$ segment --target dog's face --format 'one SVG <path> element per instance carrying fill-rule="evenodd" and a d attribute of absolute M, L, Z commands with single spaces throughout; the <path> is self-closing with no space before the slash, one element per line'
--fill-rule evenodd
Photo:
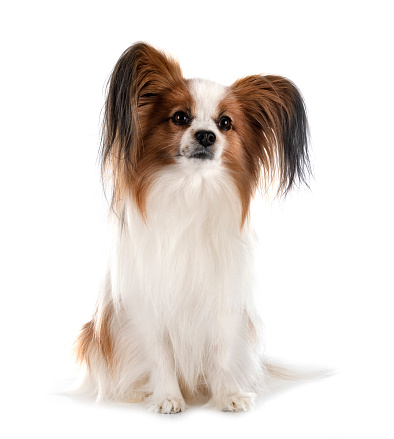
<path fill-rule="evenodd" d="M 208 81 L 194 79 L 187 82 L 192 101 L 191 107 L 183 110 L 175 111 L 171 120 L 175 124 L 183 128 L 178 150 L 177 157 L 186 163 L 191 162 L 199 166 L 206 164 L 212 161 L 219 163 L 224 149 L 229 146 L 227 140 L 227 134 L 232 128 L 232 120 L 224 108 L 221 110 L 221 104 L 223 99 L 226 94 L 226 88 L 218 84 Z"/>
<path fill-rule="evenodd" d="M 227 88 L 210 81 L 198 79 L 184 80 L 175 83 L 172 88 L 161 92 L 159 97 L 148 96 L 148 102 L 143 99 L 147 97 L 142 95 L 142 101 L 139 105 L 138 115 L 141 128 L 142 142 L 145 147 L 145 152 L 155 150 L 158 158 L 167 160 L 168 159 L 183 166 L 210 166 L 214 162 L 219 165 L 222 154 L 226 146 L 229 147 L 230 142 L 226 141 L 229 131 L 233 129 L 231 119 L 223 101 L 227 93 Z"/>
<path fill-rule="evenodd" d="M 111 170 L 114 183 L 113 205 L 117 206 L 126 197 L 131 196 L 143 215 L 150 187 L 158 173 L 168 165 L 182 166 L 195 172 L 208 168 L 221 168 L 231 176 L 237 188 L 242 206 L 242 224 L 248 213 L 250 201 L 258 185 L 262 183 L 266 188 L 275 178 L 279 178 L 279 192 L 286 193 L 297 180 L 302 181 L 309 168 L 307 148 L 307 123 L 303 101 L 296 87 L 287 79 L 277 76 L 263 76 L 255 75 L 244 78 L 227 87 L 205 80 L 184 78 L 178 63 L 145 43 L 138 43 L 126 50 L 119 60 L 112 73 L 106 106 L 103 137 L 103 168 Z"/>

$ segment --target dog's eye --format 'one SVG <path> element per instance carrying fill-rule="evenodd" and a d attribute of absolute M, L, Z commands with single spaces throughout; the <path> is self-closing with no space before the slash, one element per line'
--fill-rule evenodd
<path fill-rule="evenodd" d="M 179 111 L 175 113 L 172 119 L 173 122 L 178 125 L 184 125 L 188 124 L 190 120 L 188 115 L 185 112 Z"/>
<path fill-rule="evenodd" d="M 232 124 L 232 122 L 230 118 L 226 116 L 222 116 L 224 117 L 221 117 L 218 123 L 219 128 L 224 131 L 226 131 L 230 129 Z"/>

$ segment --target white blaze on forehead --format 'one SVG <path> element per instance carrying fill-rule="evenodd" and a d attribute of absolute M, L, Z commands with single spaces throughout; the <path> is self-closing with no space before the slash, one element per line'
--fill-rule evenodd
<path fill-rule="evenodd" d="M 218 117 L 218 106 L 225 95 L 226 87 L 214 82 L 202 79 L 191 79 L 189 82 L 189 90 L 195 102 L 195 110 L 193 115 L 197 121 L 209 121 L 210 119 Z"/>

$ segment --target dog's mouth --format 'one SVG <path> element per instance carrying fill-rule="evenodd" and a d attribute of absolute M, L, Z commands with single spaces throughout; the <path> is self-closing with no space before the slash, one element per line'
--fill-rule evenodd
<path fill-rule="evenodd" d="M 214 151 L 210 148 L 195 147 L 186 155 L 190 159 L 203 160 L 201 161 L 208 160 L 212 160 L 214 157 Z"/>
<path fill-rule="evenodd" d="M 195 159 L 202 160 L 212 159 L 212 155 L 205 151 L 196 151 L 198 152 L 193 152 L 193 153 L 189 155 L 189 158 Z"/>
<path fill-rule="evenodd" d="M 213 150 L 210 148 L 201 148 L 193 146 L 189 148 L 191 149 L 185 148 L 182 152 L 181 148 L 176 155 L 176 157 L 181 158 L 179 157 L 184 157 L 188 159 L 192 159 L 196 161 L 205 161 L 212 160 L 215 158 L 215 154 Z"/>

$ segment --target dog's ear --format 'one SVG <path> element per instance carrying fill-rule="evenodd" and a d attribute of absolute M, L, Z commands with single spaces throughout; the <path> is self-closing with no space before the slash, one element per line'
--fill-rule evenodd
<path fill-rule="evenodd" d="M 298 89 L 293 83 L 284 77 L 253 75 L 236 81 L 230 88 L 242 109 L 246 126 L 242 136 L 246 153 L 255 168 L 251 171 L 254 176 L 260 175 L 258 168 L 263 170 L 265 180 L 263 184 L 267 187 L 275 176 L 279 179 L 279 193 L 286 195 L 293 185 L 299 183 L 307 183 L 307 179 L 311 171 L 308 153 L 308 126 L 304 102 Z"/>
<path fill-rule="evenodd" d="M 142 123 L 152 109 L 151 107 L 160 100 L 160 96 L 171 88 L 182 79 L 182 74 L 179 64 L 174 60 L 146 43 L 139 42 L 129 47 L 120 57 L 108 81 L 108 89 L 103 122 L 101 156 L 103 174 L 109 171 L 114 184 L 112 205 L 116 204 L 119 197 L 125 187 L 130 186 L 130 180 L 135 170 L 135 165 L 143 149 L 143 142 L 141 128 Z"/>

